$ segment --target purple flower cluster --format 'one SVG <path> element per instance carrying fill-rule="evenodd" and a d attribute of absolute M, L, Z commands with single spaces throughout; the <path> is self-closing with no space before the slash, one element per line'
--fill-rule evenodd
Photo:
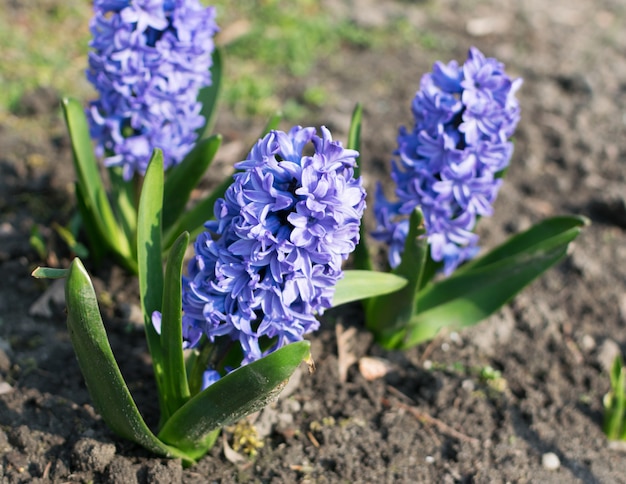
<path fill-rule="evenodd" d="M 195 253 L 183 282 L 183 334 L 189 346 L 194 347 L 205 334 L 211 342 L 222 335 L 240 343 L 244 354 L 243 364 L 251 362 L 289 343 L 302 340 L 303 335 L 317 329 L 320 325 L 315 316 L 331 306 L 336 283 L 342 276 L 342 263 L 359 242 L 359 227 L 365 204 L 365 192 L 360 178 L 354 178 L 357 151 L 342 148 L 341 142 L 332 141 L 330 132 L 322 126 L 320 138 L 314 128 L 294 127 L 289 132 L 273 131 L 257 142 L 245 160 L 237 164 L 233 183 L 214 206 L 215 220 L 204 224 L 208 230 L 200 235 L 195 242 Z"/>
<path fill-rule="evenodd" d="M 99 93 L 99 98 L 91 103 L 88 113 L 92 138 L 96 139 L 98 156 L 105 156 L 106 166 L 122 166 L 124 179 L 130 180 L 136 172 L 144 175 L 154 147 L 163 149 L 165 169 L 181 162 L 193 146 L 197 136 L 195 130 L 205 124 L 197 98 L 199 90 L 211 83 L 210 70 L 214 48 L 213 37 L 218 30 L 215 20 L 215 8 L 203 8 L 198 0 L 94 0 L 94 15 L 89 28 L 93 34 L 87 77 Z"/>
<path fill-rule="evenodd" d="M 467 61 L 460 67 L 455 60 L 447 64 L 437 62 L 431 72 L 422 77 L 419 89 L 411 105 L 415 122 L 411 132 L 402 126 L 398 138 L 397 159 L 393 162 L 392 177 L 395 182 L 398 201 L 392 203 L 386 199 L 381 187 L 377 188 L 374 211 L 378 226 L 373 236 L 389 245 L 389 261 L 392 267 L 399 265 L 408 229 L 407 217 L 417 206 L 422 209 L 432 260 L 443 263 L 444 274 L 449 274 L 462 262 L 471 258 L 478 252 L 478 236 L 473 233 L 478 217 L 492 215 L 492 206 L 502 181 L 498 176 L 508 165 L 514 147 L 510 140 L 519 119 L 519 107 L 515 94 L 522 83 L 521 79 L 511 80 L 505 73 L 503 64 L 492 58 L 486 58 L 477 48 L 470 48 Z"/>

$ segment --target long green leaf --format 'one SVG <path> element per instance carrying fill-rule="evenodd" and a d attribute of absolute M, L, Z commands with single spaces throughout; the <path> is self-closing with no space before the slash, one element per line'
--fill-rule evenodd
<path fill-rule="evenodd" d="M 204 117 L 205 121 L 204 125 L 196 131 L 199 140 L 213 129 L 219 96 L 221 90 L 223 67 L 222 53 L 220 48 L 215 48 L 212 55 L 212 65 L 210 69 L 211 75 L 211 85 L 201 89 L 198 95 L 198 100 L 202 106 L 200 114 Z"/>
<path fill-rule="evenodd" d="M 196 145 L 180 164 L 174 167 L 168 172 L 164 187 L 164 194 L 163 229 L 165 233 L 173 224 L 174 225 L 185 209 L 192 192 L 197 186 L 211 163 L 220 146 L 222 139 L 221 135 L 216 135 L 200 141 Z"/>
<path fill-rule="evenodd" d="M 165 386 L 167 393 L 165 400 L 169 410 L 169 414 L 173 414 L 179 408 L 189 399 L 190 393 L 188 385 L 183 352 L 182 323 L 182 269 L 184 256 L 189 240 L 189 235 L 186 231 L 177 239 L 169 253 L 168 260 L 166 265 L 164 287 L 162 305 L 163 303 L 161 333 L 161 345 L 163 349 L 163 362 Z"/>
<path fill-rule="evenodd" d="M 144 324 L 150 353 L 152 358 L 156 381 L 159 391 L 162 415 L 163 419 L 167 417 L 167 408 L 162 398 L 166 393 L 163 377 L 163 354 L 159 336 L 152 323 L 152 315 L 154 311 L 161 311 L 161 301 L 164 286 L 163 277 L 161 239 L 161 217 L 163 202 L 163 155 L 161 149 L 155 149 L 147 169 L 139 202 L 137 234 L 137 251 L 138 275 L 142 310 L 144 317 Z"/>
<path fill-rule="evenodd" d="M 393 273 L 409 281 L 401 290 L 371 299 L 366 308 L 366 325 L 374 334 L 377 340 L 386 344 L 391 340 L 401 336 L 407 323 L 415 312 L 417 307 L 417 291 L 421 285 L 421 281 L 426 260 L 428 256 L 428 245 L 427 238 L 423 236 L 425 232 L 423 224 L 423 217 L 421 211 L 416 210 L 411 214 L 409 231 L 406 241 L 401 263 L 394 269 Z"/>
<path fill-rule="evenodd" d="M 211 194 L 185 213 L 177 220 L 175 225 L 166 232 L 164 238 L 163 247 L 167 248 L 171 246 L 178 236 L 180 234 L 185 231 L 189 232 L 192 240 L 203 230 L 203 226 L 205 222 L 214 218 L 214 206 L 215 202 L 218 198 L 223 197 L 227 189 L 232 183 L 232 177 L 228 177 L 223 180 L 221 184 L 212 191 Z"/>
<path fill-rule="evenodd" d="M 107 195 L 98 170 L 98 164 L 93 152 L 87 120 L 82 107 L 78 101 L 68 98 L 64 98 L 62 104 L 66 122 L 69 131 L 73 152 L 74 165 L 86 210 L 85 216 L 90 217 L 98 221 L 90 226 L 99 228 L 99 237 L 107 242 L 109 248 L 124 258 L 131 258 L 131 249 L 127 240 L 122 234 L 108 200 Z"/>
<path fill-rule="evenodd" d="M 563 232 L 510 257 L 500 259 L 496 262 L 467 271 L 462 271 L 444 280 L 428 286 L 419 293 L 419 310 L 411 319 L 406 329 L 406 333 L 400 346 L 406 348 L 433 338 L 442 327 L 461 328 L 475 324 L 488 317 L 513 298 L 518 292 L 566 255 L 568 244 L 580 233 L 580 227 L 567 229 Z"/>
<path fill-rule="evenodd" d="M 76 199 L 80 221 L 84 227 L 88 241 L 90 252 L 90 259 L 97 265 L 99 265 L 107 252 L 111 250 L 106 238 L 101 234 L 104 226 L 99 223 L 99 219 L 93 213 L 87 201 L 80 183 L 77 180 L 74 185 Z M 126 268 L 125 260 L 114 252 L 114 253 L 124 265 Z"/>
<path fill-rule="evenodd" d="M 122 229 L 126 239 L 130 244 L 131 254 L 132 259 L 136 261 L 136 242 L 137 216 L 136 183 L 136 179 L 129 181 L 124 180 L 121 167 L 113 167 L 108 170 L 111 186 L 111 201 L 115 215 L 120 222 Z"/>
<path fill-rule="evenodd" d="M 99 311 L 96 296 L 90 279 L 80 260 L 76 257 L 70 267 L 65 289 L 68 317 L 67 324 L 73 346 L 88 389 L 95 406 L 108 426 L 121 437 L 128 439 L 159 455 L 181 458 L 187 462 L 191 459 L 179 450 L 162 443 L 148 428 L 138 410 L 114 358 Z"/>
<path fill-rule="evenodd" d="M 216 382 L 194 397 L 167 421 L 158 435 L 161 440 L 184 451 L 186 455 L 201 457 L 206 451 L 206 440 L 215 430 L 230 424 L 249 414 L 262 408 L 275 398 L 302 361 L 310 357 L 310 343 L 303 341 L 288 345 L 251 364 L 241 367 Z"/>
<path fill-rule="evenodd" d="M 467 263 L 456 271 L 457 274 L 483 267 L 514 255 L 520 253 L 526 252 L 536 246 L 540 246 L 555 237 L 564 237 L 564 240 L 570 240 L 569 231 L 573 230 L 577 233 L 583 227 L 589 224 L 589 220 L 581 216 L 557 216 L 541 221 L 525 231 L 517 234 L 511 237 L 506 241 L 483 256 Z"/>
<path fill-rule="evenodd" d="M 351 123 L 349 129 L 348 138 L 346 147 L 353 150 L 360 151 L 361 138 L 362 118 L 363 109 L 361 104 L 357 103 L 353 111 L 351 119 Z M 355 170 L 355 177 L 358 177 L 360 174 L 360 168 L 357 164 L 357 168 Z M 357 163 L 360 159 L 360 155 L 357 159 Z"/>
<path fill-rule="evenodd" d="M 399 290 L 407 284 L 407 279 L 390 273 L 360 270 L 346 270 L 342 279 L 340 279 L 336 285 L 332 308 L 349 302 L 366 299 L 390 293 Z"/>
<path fill-rule="evenodd" d="M 359 242 L 354 251 L 353 256 L 353 264 L 356 269 L 363 270 L 372 271 L 374 267 L 368 249 L 366 233 L 367 232 L 364 220 L 361 220 L 359 235 Z M 355 150 L 360 152 L 361 139 L 362 117 L 363 110 L 362 106 L 359 102 L 355 107 L 352 115 L 347 142 L 347 148 Z M 354 175 L 357 179 L 360 175 L 361 169 L 361 163 L 362 157 L 358 156 Z"/>

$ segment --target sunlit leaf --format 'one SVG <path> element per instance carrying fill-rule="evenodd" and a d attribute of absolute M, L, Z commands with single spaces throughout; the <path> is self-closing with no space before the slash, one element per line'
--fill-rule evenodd
<path fill-rule="evenodd" d="M 389 273 L 359 270 L 346 270 L 342 279 L 339 280 L 335 288 L 335 293 L 333 299 L 333 307 L 350 302 L 364 299 L 390 293 L 399 290 L 407 284 L 407 280 L 405 278 Z"/>
<path fill-rule="evenodd" d="M 192 192 L 198 185 L 214 158 L 221 144 L 222 138 L 219 134 L 206 139 L 200 140 L 180 164 L 171 169 L 167 174 L 164 187 L 163 227 L 164 233 L 177 222 L 185 210 L 188 201 Z M 176 233 L 177 237 L 181 232 Z"/>
<path fill-rule="evenodd" d="M 626 440 L 626 370 L 624 367 L 622 358 L 619 354 L 615 359 L 611 368 L 610 375 L 610 390 L 604 399 L 604 403 L 605 411 L 604 416 L 603 429 L 609 440 Z"/>
<path fill-rule="evenodd" d="M 163 155 L 161 150 L 155 149 L 147 169 L 139 203 L 137 233 L 137 252 L 138 274 L 141 304 L 149 350 L 153 361 L 153 366 L 161 400 L 162 419 L 167 417 L 167 407 L 162 400 L 165 392 L 163 377 L 163 356 L 159 335 L 153 326 L 151 318 L 154 311 L 161 311 L 161 300 L 163 293 L 163 278 L 161 240 L 161 215 L 163 203 Z"/>
<path fill-rule="evenodd" d="M 464 265 L 455 272 L 457 274 L 473 270 L 479 267 L 483 267 L 503 259 L 512 257 L 516 254 L 529 251 L 534 247 L 540 248 L 544 245 L 552 245 L 558 242 L 558 238 L 564 241 L 569 241 L 573 239 L 572 235 L 578 234 L 583 226 L 590 224 L 587 218 L 580 216 L 558 216 L 543 220 L 525 231 L 517 234 L 511 237 L 506 241 L 483 256 L 473 260 Z"/>
<path fill-rule="evenodd" d="M 533 228 L 519 236 L 518 240 L 532 240 L 534 244 L 524 250 L 513 240 L 513 245 L 517 250 L 507 257 L 504 251 L 497 249 L 498 257 L 490 258 L 489 253 L 485 258 L 494 261 L 488 264 L 479 264 L 455 273 L 448 278 L 428 286 L 418 294 L 418 309 L 410 320 L 401 346 L 406 348 L 433 338 L 441 328 L 445 327 L 458 329 L 478 323 L 497 311 L 527 285 L 564 257 L 567 252 L 568 245 L 579 233 L 584 224 L 584 220 L 578 219 L 578 224 L 560 224 L 561 232 L 553 231 L 543 232 L 548 238 L 544 240 L 528 236 L 528 232 L 535 233 Z"/>
<path fill-rule="evenodd" d="M 68 314 L 68 328 L 73 346 L 90 395 L 96 408 L 109 427 L 120 436 L 134 442 L 159 455 L 181 458 L 188 462 L 190 457 L 158 440 L 149 429 L 142 418 L 123 378 L 112 352 L 100 314 L 95 293 L 90 279 L 79 259 L 74 259 L 70 267 L 66 284 L 65 294 Z"/>
<path fill-rule="evenodd" d="M 116 252 L 123 258 L 131 258 L 131 249 L 127 239 L 123 237 L 112 210 L 98 170 L 98 164 L 93 151 L 87 120 L 83 109 L 79 102 L 73 99 L 64 98 L 62 104 L 72 146 L 75 170 L 77 175 L 84 206 L 83 219 L 90 218 L 95 222 L 90 225 L 90 229 L 97 230 L 100 237 L 107 242 L 110 249 Z"/>
<path fill-rule="evenodd" d="M 371 299 L 366 308 L 366 325 L 374 334 L 378 341 L 390 346 L 390 340 L 401 336 L 407 323 L 415 312 L 417 307 L 417 292 L 420 287 L 426 260 L 428 256 L 428 247 L 427 238 L 423 237 L 424 231 L 422 214 L 418 209 L 411 214 L 409 231 L 406 241 L 401 263 L 394 269 L 393 273 L 407 280 L 407 284 L 401 289 L 392 293 Z"/>
<path fill-rule="evenodd" d="M 218 198 L 223 197 L 227 189 L 232 183 L 232 177 L 226 177 L 218 187 L 214 188 L 210 195 L 204 199 L 200 201 L 193 207 L 180 216 L 176 222 L 165 234 L 163 244 L 165 248 L 169 247 L 182 232 L 189 232 L 192 240 L 202 231 L 205 222 L 214 218 L 214 206 L 215 202 Z"/>
<path fill-rule="evenodd" d="M 67 277 L 69 270 L 67 269 L 54 268 L 44 267 L 37 267 L 31 274 L 31 276 L 41 279 L 57 279 Z"/>
<path fill-rule="evenodd" d="M 108 171 L 111 184 L 111 201 L 113 209 L 127 240 L 130 244 L 131 254 L 131 259 L 136 260 L 136 241 L 137 219 L 137 205 L 136 194 L 137 180 L 135 179 L 128 181 L 124 180 L 123 175 L 123 171 L 121 167 L 110 167 Z"/>
<path fill-rule="evenodd" d="M 310 357 L 309 342 L 303 341 L 288 345 L 255 362 L 239 368 L 213 384 L 194 397 L 167 421 L 158 435 L 162 441 L 176 447 L 192 457 L 200 457 L 207 451 L 206 442 L 208 437 L 218 429 L 230 424 L 249 414 L 259 410 L 275 399 L 300 363 Z"/>
<path fill-rule="evenodd" d="M 373 264 L 371 260 L 367 243 L 367 230 L 363 219 L 360 226 L 360 235 L 359 242 L 354 251 L 353 256 L 353 264 L 356 269 L 361 270 L 373 270 Z M 361 104 L 357 104 L 354 109 L 351 120 L 346 148 L 360 151 L 361 137 L 362 115 L 363 110 Z M 355 170 L 354 176 L 359 178 L 361 170 L 361 162 L 362 158 L 359 156 L 356 161 L 357 163 Z"/>
<path fill-rule="evenodd" d="M 168 260 L 166 265 L 162 306 L 161 345 L 163 352 L 163 363 L 165 387 L 167 392 L 165 400 L 169 408 L 169 414 L 172 414 L 188 400 L 190 395 L 187 378 L 183 353 L 182 320 L 182 269 L 184 256 L 189 240 L 189 234 L 185 232 L 177 239 L 169 253 Z"/>
<path fill-rule="evenodd" d="M 220 48 L 215 48 L 212 55 L 212 65 L 210 69 L 211 75 L 211 85 L 205 87 L 201 89 L 198 95 L 198 100 L 202 106 L 200 113 L 204 118 L 205 122 L 203 126 L 197 130 L 199 140 L 213 129 L 219 96 L 221 91 L 223 68 L 222 53 Z"/>

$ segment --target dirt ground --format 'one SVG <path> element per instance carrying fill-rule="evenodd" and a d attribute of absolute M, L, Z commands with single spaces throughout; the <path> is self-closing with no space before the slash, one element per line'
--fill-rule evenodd
<path fill-rule="evenodd" d="M 567 213 L 584 214 L 593 222 L 577 240 L 569 257 L 522 293 L 498 315 L 467 331 L 447 334 L 407 352 L 388 352 L 370 343 L 357 306 L 325 317 L 321 331 L 310 338 L 318 370 L 311 376 L 304 372 L 289 393 L 258 417 L 257 428 L 266 437 L 257 457 L 242 464 L 226 459 L 222 441 L 194 467 L 182 470 L 180 462 L 157 458 L 110 433 L 92 407 L 66 332 L 61 287 L 30 278 L 30 271 L 40 263 L 68 264 L 67 252 L 52 232 L 52 222 L 66 223 L 72 212 L 71 183 L 73 178 L 68 141 L 59 115 L 57 93 L 44 91 L 25 96 L 16 119 L 0 127 L 0 482 L 192 483 L 267 482 L 441 483 L 542 482 L 626 483 L 626 451 L 606 441 L 601 429 L 603 396 L 608 389 L 607 367 L 616 353 L 626 354 L 626 175 L 626 71 L 626 4 L 621 0 L 425 1 L 326 0 L 328 7 L 365 25 L 386 22 L 401 13 L 417 29 L 427 28 L 444 38 L 433 50 L 418 46 L 381 52 L 348 48 L 321 62 L 306 79 L 287 79 L 289 94 L 321 82 L 333 95 L 330 103 L 300 124 L 329 126 L 336 138 L 345 140 L 351 110 L 357 100 L 365 104 L 362 167 L 369 189 L 375 179 L 387 179 L 398 126 L 410 122 L 410 103 L 421 76 L 437 60 L 464 59 L 471 44 L 505 63 L 510 74 L 525 78 L 519 97 L 523 115 L 515 140 L 515 154 L 492 219 L 481 220 L 482 246 L 489 248 L 546 216 Z M 114 267 L 95 271 L 95 282 L 114 350 L 139 405 L 151 423 L 155 418 L 153 383 L 141 327 L 137 325 L 136 281 Z M 355 364 L 349 368 L 345 384 L 339 381 L 336 328 L 338 322 L 355 333 L 350 340 L 357 355 L 386 358 L 392 370 L 384 377 L 368 382 Z M 216 129 L 227 139 L 217 169 L 239 157 L 261 127 L 221 111 Z M 51 242 L 52 260 L 42 261 L 28 242 L 33 225 Z"/>

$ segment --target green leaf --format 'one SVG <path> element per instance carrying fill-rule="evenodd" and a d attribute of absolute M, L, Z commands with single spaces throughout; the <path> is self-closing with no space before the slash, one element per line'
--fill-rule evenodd
<path fill-rule="evenodd" d="M 582 227 L 589 225 L 589 220 L 581 216 L 557 216 L 542 221 L 536 224 L 526 231 L 519 233 L 511 237 L 505 242 L 483 256 L 465 264 L 454 273 L 457 274 L 483 267 L 506 258 L 509 258 L 517 254 L 529 251 L 532 247 L 541 246 L 551 239 L 552 243 L 556 243 L 558 237 L 568 241 L 573 239 L 572 234 L 578 234 Z"/>
<path fill-rule="evenodd" d="M 544 233 L 549 237 L 544 240 L 526 237 L 528 233 L 520 234 L 520 239 L 533 241 L 534 245 L 523 249 L 512 243 L 518 249 L 508 258 L 500 249 L 496 249 L 499 256 L 492 259 L 489 254 L 484 258 L 494 261 L 488 264 L 479 263 L 469 269 L 458 271 L 448 278 L 427 286 L 418 295 L 419 307 L 408 324 L 402 342 L 395 342 L 400 348 L 407 348 L 434 337 L 441 328 L 446 327 L 458 329 L 478 323 L 495 312 L 514 297 L 518 292 L 566 255 L 568 245 L 580 232 L 583 223 L 580 219 L 573 229 L 569 224 L 560 225 L 561 233 L 550 231 Z M 535 233 L 532 227 L 527 232 Z"/>
<path fill-rule="evenodd" d="M 361 220 L 359 242 L 354 251 L 353 256 L 353 264 L 356 269 L 371 271 L 373 270 L 373 266 L 367 245 L 366 228 L 364 220 Z M 355 107 L 352 116 L 349 130 L 348 139 L 346 147 L 360 152 L 361 137 L 362 115 L 363 110 L 362 106 L 359 102 Z M 360 164 L 362 157 L 359 156 L 356 161 L 357 163 L 354 173 L 355 178 L 360 177 Z"/>
<path fill-rule="evenodd" d="M 612 366 L 610 374 L 610 383 L 611 389 L 604 399 L 604 403 L 605 411 L 604 416 L 603 429 L 609 440 L 626 440 L 626 371 L 624 367 L 622 358 L 619 354 L 615 359 Z"/>
<path fill-rule="evenodd" d="M 407 284 L 407 280 L 405 278 L 389 273 L 359 270 L 346 270 L 342 279 L 339 280 L 336 286 L 332 307 L 336 307 L 342 304 L 390 293 L 399 290 Z"/>
<path fill-rule="evenodd" d="M 39 231 L 39 226 L 35 224 L 31 228 L 29 239 L 30 246 L 34 249 L 41 260 L 45 260 L 47 257 L 47 249 L 46 242 L 40 230 Z"/>
<path fill-rule="evenodd" d="M 80 221 L 85 230 L 90 251 L 90 257 L 96 265 L 100 265 L 106 253 L 111 250 L 109 245 L 105 238 L 101 235 L 102 227 L 99 223 L 99 219 L 94 217 L 89 208 L 84 196 L 80 183 L 75 182 L 75 191 L 76 199 Z M 133 268 L 130 272 L 137 273 L 136 262 L 125 259 L 113 250 L 113 253 L 124 267 L 129 268 L 129 264 Z"/>
<path fill-rule="evenodd" d="M 363 110 L 361 104 L 357 103 L 353 111 L 351 119 L 351 123 L 349 129 L 348 138 L 346 147 L 360 152 L 361 137 L 362 115 Z M 355 170 L 355 177 L 358 177 L 360 174 L 359 165 Z M 361 159 L 359 158 L 361 157 L 357 158 L 357 162 Z"/>
<path fill-rule="evenodd" d="M 310 345 L 306 340 L 288 345 L 263 358 L 240 368 L 222 378 L 194 397 L 166 422 L 159 434 L 161 440 L 184 451 L 187 455 L 199 458 L 207 451 L 206 440 L 215 430 L 230 424 L 262 408 L 275 398 L 302 361 L 310 358 Z"/>
<path fill-rule="evenodd" d="M 192 192 L 196 188 L 212 161 L 223 139 L 219 134 L 206 139 L 200 140 L 180 164 L 174 167 L 168 172 L 164 187 L 163 227 L 164 233 L 175 224 L 185 210 L 188 201 Z M 181 232 L 176 233 L 177 237 Z"/>
<path fill-rule="evenodd" d="M 98 170 L 98 164 L 93 152 L 87 120 L 82 107 L 79 102 L 73 99 L 64 98 L 62 104 L 66 122 L 69 131 L 73 152 L 74 165 L 83 199 L 84 209 L 83 218 L 91 218 L 95 222 L 85 227 L 98 230 L 98 234 L 91 237 L 98 237 L 105 241 L 111 250 L 117 253 L 123 258 L 132 258 L 129 241 L 124 237 L 116 220 L 108 200 L 107 195 Z"/>
<path fill-rule="evenodd" d="M 56 232 L 67 245 L 70 250 L 80 258 L 84 258 L 88 257 L 89 252 L 85 246 L 81 243 L 77 241 L 74 235 L 70 230 L 54 222 L 53 227 Z"/>
<path fill-rule="evenodd" d="M 261 138 L 270 132 L 270 131 L 278 129 L 279 125 L 282 120 L 283 116 L 282 112 L 276 111 L 270 118 L 266 124 L 262 133 Z"/>
<path fill-rule="evenodd" d="M 221 90 L 223 68 L 222 53 L 220 48 L 215 48 L 212 55 L 212 65 L 210 69 L 211 75 L 211 85 L 205 87 L 201 89 L 198 95 L 198 100 L 202 106 L 200 113 L 204 118 L 205 122 L 203 126 L 197 130 L 198 139 L 201 139 L 204 135 L 212 130 L 215 120 L 215 115 L 217 111 L 217 104 Z"/>
<path fill-rule="evenodd" d="M 189 240 L 189 235 L 186 231 L 177 239 L 169 253 L 168 260 L 166 265 L 163 296 L 162 301 L 163 306 L 161 332 L 161 345 L 163 349 L 163 363 L 165 387 L 166 391 L 165 402 L 169 409 L 169 414 L 173 414 L 177 410 L 189 399 L 190 393 L 188 385 L 183 352 L 182 321 L 182 269 L 184 256 Z"/>
<path fill-rule="evenodd" d="M 429 250 L 427 238 L 423 236 L 425 232 L 422 213 L 416 209 L 411 215 L 409 229 L 401 262 L 392 272 L 408 281 L 404 287 L 396 292 L 371 299 L 366 309 L 366 325 L 374 334 L 378 342 L 387 346 L 393 346 L 398 343 L 391 343 L 400 339 L 408 322 L 417 309 L 417 292 L 420 287 Z"/>
<path fill-rule="evenodd" d="M 36 278 L 43 279 L 58 279 L 63 278 L 68 276 L 69 270 L 67 269 L 52 268 L 44 267 L 37 267 L 31 274 L 31 276 Z"/>
<path fill-rule="evenodd" d="M 167 418 L 167 407 L 163 399 L 165 392 L 163 377 L 163 354 L 159 336 L 152 323 L 152 315 L 154 311 L 161 311 L 161 301 L 164 285 L 163 278 L 161 240 L 161 215 L 163 203 L 163 155 L 161 149 L 155 149 L 147 169 L 139 202 L 137 234 L 137 254 L 139 286 L 142 311 L 144 316 L 144 325 L 160 397 L 162 418 Z"/>
<path fill-rule="evenodd" d="M 108 171 L 111 184 L 111 199 L 114 212 L 121 225 L 124 234 L 130 245 L 131 251 L 131 257 L 136 261 L 136 241 L 137 219 L 137 211 L 136 188 L 138 184 L 138 180 L 136 176 L 130 182 L 123 179 L 123 170 L 119 167 L 110 167 Z"/>
<path fill-rule="evenodd" d="M 215 202 L 218 198 L 223 197 L 227 189 L 232 183 L 232 177 L 228 177 L 223 180 L 221 184 L 212 191 L 210 195 L 179 217 L 175 225 L 166 232 L 163 245 L 166 248 L 171 246 L 178 235 L 185 231 L 189 232 L 192 240 L 203 230 L 203 226 L 205 222 L 214 218 L 214 206 Z"/>
<path fill-rule="evenodd" d="M 191 459 L 183 453 L 161 442 L 149 429 L 142 418 L 123 378 L 113 355 L 100 314 L 94 289 L 91 281 L 80 260 L 76 257 L 70 266 L 65 291 L 68 315 L 67 324 L 73 346 L 88 389 L 95 406 L 107 425 L 116 433 L 122 437 L 132 441 L 157 454 L 170 457 L 179 457 L 186 461 Z"/>

